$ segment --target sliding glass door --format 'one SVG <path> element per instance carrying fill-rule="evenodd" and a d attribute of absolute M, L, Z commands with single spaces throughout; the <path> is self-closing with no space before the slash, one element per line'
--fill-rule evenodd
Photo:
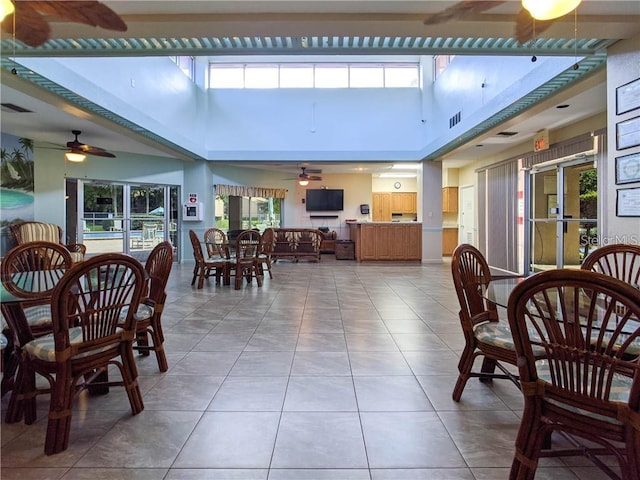
<path fill-rule="evenodd" d="M 81 215 L 77 217 L 77 240 L 87 246 L 87 255 L 115 252 L 130 254 L 142 261 L 146 260 L 149 253 L 158 243 L 168 239 L 176 248 L 178 244 L 177 226 L 178 222 L 178 186 L 167 186 L 131 184 L 77 180 L 75 185 L 78 208 Z M 67 187 L 68 193 L 71 188 L 68 181 Z"/>
<path fill-rule="evenodd" d="M 579 268 L 583 259 L 590 251 L 596 243 L 597 231 L 597 171 L 592 157 L 571 162 L 537 167 L 529 171 L 529 189 L 530 195 L 528 224 L 529 232 L 530 255 L 529 271 L 533 272 L 556 268 Z"/>

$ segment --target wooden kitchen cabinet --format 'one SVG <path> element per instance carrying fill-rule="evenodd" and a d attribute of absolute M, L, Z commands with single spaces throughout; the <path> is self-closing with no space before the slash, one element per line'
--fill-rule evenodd
<path fill-rule="evenodd" d="M 355 243 L 356 260 L 361 261 L 420 261 L 422 257 L 422 224 L 413 222 L 401 223 L 358 223 L 350 223 L 350 237 Z"/>
<path fill-rule="evenodd" d="M 458 187 L 444 187 L 442 190 L 442 213 L 454 213 L 458 212 Z"/>
<path fill-rule="evenodd" d="M 447 228 L 443 228 L 442 247 L 442 252 L 443 256 L 451 256 L 458 244 L 458 228 Z"/>
<path fill-rule="evenodd" d="M 417 194 L 414 192 L 392 192 L 391 197 L 392 213 L 409 214 L 415 214 L 417 211 Z"/>
<path fill-rule="evenodd" d="M 373 206 L 372 211 L 372 221 L 377 222 L 391 221 L 392 217 L 391 215 L 392 211 L 392 194 L 389 192 L 374 192 L 372 195 L 372 202 Z"/>

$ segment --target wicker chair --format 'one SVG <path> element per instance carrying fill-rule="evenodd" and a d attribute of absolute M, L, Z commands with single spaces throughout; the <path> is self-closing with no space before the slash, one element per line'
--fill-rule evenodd
<path fill-rule="evenodd" d="M 502 363 L 516 366 L 516 356 L 511 335 L 507 325 L 498 321 L 498 315 L 495 306 L 484 299 L 482 291 L 491 281 L 491 275 L 488 264 L 480 251 L 470 244 L 460 244 L 453 253 L 451 265 L 453 281 L 460 305 L 459 316 L 465 339 L 465 346 L 458 364 L 459 375 L 452 396 L 454 401 L 459 402 L 468 379 L 476 376 L 482 381 L 489 381 L 495 378 L 508 379 L 519 387 L 517 375 L 510 372 Z M 480 356 L 484 357 L 480 372 L 472 371 L 475 359 Z M 496 366 L 502 373 L 495 373 Z"/>
<path fill-rule="evenodd" d="M 636 245 L 622 244 L 611 244 L 601 247 L 591 252 L 583 261 L 581 268 L 584 270 L 589 270 L 599 272 L 613 277 L 640 288 L 640 246 Z"/>
<path fill-rule="evenodd" d="M 195 231 L 190 230 L 189 234 L 193 250 L 195 263 L 191 285 L 195 285 L 196 279 L 198 280 L 197 288 L 200 289 L 204 287 L 204 280 L 212 275 L 216 277 L 216 284 L 220 283 L 221 277 L 225 285 L 229 283 L 229 261 L 226 259 L 220 259 L 206 260 L 202 248 L 200 240 Z"/>
<path fill-rule="evenodd" d="M 590 271 L 559 269 L 539 273 L 525 280 L 514 289 L 509 299 L 508 314 L 516 349 L 521 383 L 525 401 L 510 479 L 534 479 L 539 457 L 585 455 L 612 478 L 620 480 L 640 480 L 640 358 L 637 354 L 629 355 L 631 348 L 640 344 L 640 290 L 613 277 Z M 553 432 L 559 432 L 571 441 L 569 448 L 545 448 L 545 438 Z M 616 473 L 600 459 L 603 454 L 618 460 L 621 476 Z M 536 348 L 545 351 L 543 358 L 534 357 Z"/>
<path fill-rule="evenodd" d="M 0 274 L 4 289 L 16 298 L 25 300 L 19 304 L 3 303 L 2 308 L 3 315 L 9 326 L 7 334 L 11 341 L 8 347 L 2 382 L 2 395 L 11 392 L 5 419 L 8 424 L 21 420 L 22 412 L 19 406 L 20 395 L 15 382 L 21 373 L 22 347 L 34 338 L 52 332 L 51 294 L 63 275 L 74 264 L 70 253 L 62 244 L 49 242 L 38 241 L 21 244 L 8 251 L 0 264 Z"/>
<path fill-rule="evenodd" d="M 133 415 L 142 411 L 144 407 L 141 393 L 137 381 L 137 370 L 132 348 L 136 333 L 134 313 L 138 306 L 145 289 L 145 274 L 143 264 L 131 257 L 123 254 L 110 253 L 95 256 L 71 268 L 54 289 L 52 300 L 52 314 L 53 333 L 33 340 L 24 346 L 26 374 L 22 378 L 22 389 L 25 393 L 25 422 L 29 424 L 36 420 L 35 399 L 29 395 L 35 389 L 33 371 L 47 378 L 51 386 L 49 417 L 44 449 L 46 455 L 62 452 L 68 446 L 74 394 L 85 388 L 101 387 L 94 382 L 105 379 L 104 386 L 114 385 L 125 386 Z M 122 381 L 108 383 L 107 370 L 112 365 L 118 366 Z"/>
<path fill-rule="evenodd" d="M 272 266 L 271 255 L 273 251 L 274 241 L 275 241 L 274 232 L 273 228 L 266 228 L 262 234 L 261 250 L 258 256 L 260 269 L 263 276 L 265 267 L 269 274 L 269 278 L 273 279 Z"/>
<path fill-rule="evenodd" d="M 263 283 L 263 275 L 260 266 L 260 256 L 262 240 L 260 232 L 253 230 L 246 230 L 237 235 L 234 254 L 230 260 L 229 267 L 230 274 L 235 276 L 235 290 L 240 289 L 242 284 L 243 278 L 246 279 L 247 283 L 251 283 L 252 279 L 256 278 L 258 287 L 261 287 Z"/>
<path fill-rule="evenodd" d="M 160 372 L 168 371 L 168 366 L 163 344 L 164 338 L 161 322 L 161 318 L 166 298 L 166 287 L 173 263 L 173 247 L 169 241 L 163 241 L 155 246 L 149 255 L 145 263 L 145 267 L 149 289 L 147 295 L 140 304 L 136 312 L 136 342 L 133 348 L 144 355 L 149 355 L 151 350 L 155 352 Z M 151 340 L 151 346 L 149 342 L 149 336 Z"/>
<path fill-rule="evenodd" d="M 58 225 L 50 223 L 46 223 L 31 221 L 16 222 L 9 225 L 13 237 L 17 245 L 35 241 L 44 241 L 62 244 L 70 251 L 74 262 L 78 262 L 83 261 L 86 253 L 86 246 L 82 244 L 63 244 L 62 240 L 62 228 Z"/>
<path fill-rule="evenodd" d="M 205 230 L 204 237 L 205 246 L 209 260 L 228 260 L 230 256 L 229 251 L 229 246 L 227 241 L 227 237 L 224 231 L 218 228 L 210 228 Z"/>

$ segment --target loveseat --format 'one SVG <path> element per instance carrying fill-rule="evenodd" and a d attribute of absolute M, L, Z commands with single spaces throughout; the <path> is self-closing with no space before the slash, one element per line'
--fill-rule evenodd
<path fill-rule="evenodd" d="M 316 229 L 294 228 L 272 228 L 273 235 L 265 231 L 266 235 L 263 233 L 263 251 L 265 255 L 269 255 L 274 263 L 279 259 L 283 258 L 287 258 L 297 262 L 300 258 L 304 258 L 318 262 L 320 259 L 320 246 L 324 236 L 322 232 Z"/>

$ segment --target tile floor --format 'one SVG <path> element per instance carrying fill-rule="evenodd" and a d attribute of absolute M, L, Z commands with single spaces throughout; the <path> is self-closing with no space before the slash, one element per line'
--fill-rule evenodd
<path fill-rule="evenodd" d="M 163 315 L 169 371 L 159 374 L 154 357 L 139 357 L 139 378 L 146 408 L 139 416 L 131 416 L 125 393 L 117 387 L 104 397 L 77 397 L 68 451 L 52 456 L 43 455 L 47 397 L 40 396 L 37 424 L 2 424 L 1 479 L 48 479 L 359 480 L 495 480 L 508 478 L 521 405 L 520 392 L 506 380 L 487 385 L 471 379 L 459 404 L 450 400 L 462 341 L 449 265 L 381 265 L 339 261 L 326 254 L 320 264 L 279 261 L 274 267 L 275 279 L 266 279 L 263 288 L 248 284 L 238 291 L 209 282 L 201 291 L 190 286 L 192 265 L 175 265 L 170 280 L 167 306 Z M 601 479 L 605 477 L 584 459 L 546 460 L 539 469 L 536 479 Z"/>

